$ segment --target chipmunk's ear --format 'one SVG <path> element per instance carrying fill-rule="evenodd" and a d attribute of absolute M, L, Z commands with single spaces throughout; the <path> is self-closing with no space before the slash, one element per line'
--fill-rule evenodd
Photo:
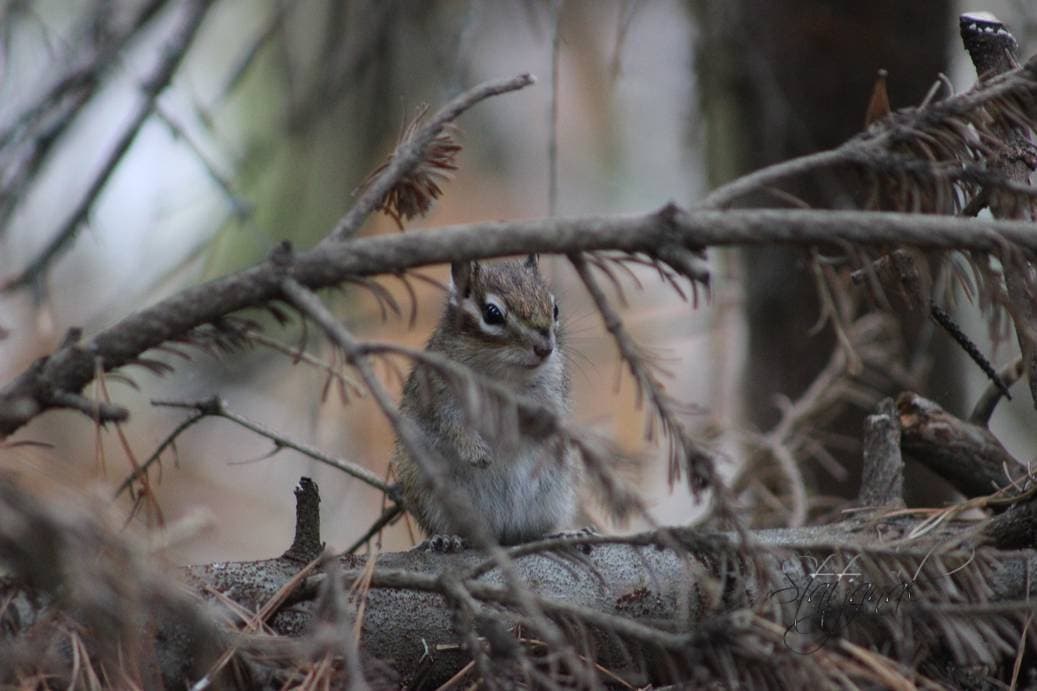
<path fill-rule="evenodd" d="M 532 269 L 539 269 L 538 260 L 538 254 L 529 254 L 525 262 L 525 266 Z"/>
<path fill-rule="evenodd" d="M 478 262 L 463 261 L 451 263 L 451 275 L 454 287 L 454 293 L 462 298 L 467 298 L 470 294 L 473 281 L 479 270 L 479 266 Z"/>

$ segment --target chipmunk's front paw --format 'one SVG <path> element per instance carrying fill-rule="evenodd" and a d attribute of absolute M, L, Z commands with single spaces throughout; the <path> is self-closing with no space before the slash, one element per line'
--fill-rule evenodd
<path fill-rule="evenodd" d="M 413 549 L 415 549 L 427 552 L 443 554 L 450 554 L 464 551 L 468 546 L 464 538 L 458 535 L 436 534 L 428 538 Z"/>

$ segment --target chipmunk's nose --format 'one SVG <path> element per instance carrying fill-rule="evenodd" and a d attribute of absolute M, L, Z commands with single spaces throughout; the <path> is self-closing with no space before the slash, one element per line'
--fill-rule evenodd
<path fill-rule="evenodd" d="M 554 349 L 554 340 L 548 330 L 544 329 L 537 332 L 544 338 L 541 342 L 534 344 L 533 348 L 534 354 L 542 360 L 550 356 Z"/>

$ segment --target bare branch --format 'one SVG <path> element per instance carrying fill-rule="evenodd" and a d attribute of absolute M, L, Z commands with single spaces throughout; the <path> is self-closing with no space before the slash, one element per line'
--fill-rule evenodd
<path fill-rule="evenodd" d="M 369 541 L 384 528 L 395 521 L 403 512 L 402 506 L 397 503 L 385 509 L 376 521 L 349 547 L 342 554 L 353 554 L 362 546 Z"/>
<path fill-rule="evenodd" d="M 558 148 L 557 144 L 558 126 L 558 104 L 560 84 L 559 73 L 559 67 L 561 48 L 561 37 L 560 30 L 563 0 L 552 0 L 550 5 L 551 61 L 550 90 L 548 110 L 548 138 L 547 145 L 548 167 L 548 216 L 556 216 L 558 204 Z"/>
<path fill-rule="evenodd" d="M 1034 561 L 1027 553 L 936 549 L 932 546 L 961 530 L 963 525 L 945 521 L 909 544 L 874 544 L 874 532 L 900 534 L 920 521 L 895 518 L 873 520 L 864 531 L 854 518 L 827 526 L 796 530 L 757 531 L 757 574 L 733 535 L 681 529 L 616 538 L 587 537 L 585 561 L 564 563 L 548 554 L 518 554 L 525 546 L 514 548 L 515 564 L 531 587 L 538 607 L 557 622 L 579 622 L 590 634 L 596 662 L 656 681 L 669 676 L 664 666 L 639 669 L 640 656 L 653 649 L 669 650 L 680 661 L 710 665 L 695 655 L 695 649 L 724 650 L 749 632 L 731 626 L 752 611 L 778 630 L 770 654 L 802 658 L 790 648 L 798 636 L 818 644 L 818 655 L 832 649 L 823 645 L 832 629 L 804 625 L 815 616 L 840 616 L 834 603 L 853 594 L 861 581 L 880 593 L 896 586 L 912 590 L 900 607 L 883 606 L 879 620 L 887 627 L 903 626 L 910 621 L 916 636 L 935 642 L 979 626 L 985 615 L 1002 616 L 1025 601 L 1025 570 Z M 501 584 L 501 573 L 483 568 L 484 555 L 474 552 L 432 557 L 415 552 L 379 555 L 378 565 L 368 572 L 363 559 L 343 557 L 341 575 L 349 584 L 367 578 L 371 586 L 362 635 L 367 653 L 389 661 L 405 676 L 427 665 L 434 677 L 446 680 L 480 650 L 457 651 L 466 654 L 431 656 L 419 641 L 456 641 L 459 611 L 474 618 L 490 612 L 495 620 L 526 625 L 536 631 L 538 624 L 522 614 L 514 591 Z M 192 576 L 221 590 L 231 589 L 243 564 L 191 567 Z M 313 617 L 310 602 L 330 575 L 313 575 L 290 600 L 294 612 Z M 869 624 L 863 620 L 839 627 L 840 638 L 857 645 L 865 643 Z M 827 600 L 832 607 L 806 608 L 807 584 L 841 593 Z M 270 620 L 275 630 L 298 625 L 294 617 Z M 266 596 L 253 591 L 242 598 L 250 609 Z M 505 643 L 491 638 L 483 643 L 499 655 Z M 997 575 L 976 578 L 998 563 Z M 856 571 L 855 584 L 837 574 Z M 971 620 L 958 629 L 957 612 Z M 879 628 L 879 639 L 890 642 L 886 628 Z M 283 575 L 263 587 L 274 589 Z M 906 644 L 917 650 L 919 637 Z M 630 647 L 615 648 L 618 639 Z M 1023 604 L 1021 616 L 1033 608 Z"/>
<path fill-rule="evenodd" d="M 346 242 L 327 243 L 293 256 L 290 274 L 303 286 L 313 289 L 332 286 L 355 277 L 391 273 L 429 264 L 515 254 L 580 252 L 611 249 L 654 256 L 661 246 L 695 252 L 706 246 L 781 244 L 805 246 L 842 242 L 865 246 L 905 245 L 931 249 L 970 249 L 1000 254 L 1013 245 L 1032 255 L 1037 255 L 1037 237 L 1031 222 L 997 221 L 896 213 L 777 210 L 685 212 L 670 205 L 655 213 L 627 216 L 595 216 L 463 225 L 432 232 L 357 238 Z M 266 304 L 280 297 L 283 268 L 273 261 L 188 289 L 152 307 L 131 315 L 82 344 L 63 347 L 0 389 L 0 435 L 8 435 L 41 412 L 54 406 L 53 391 L 77 392 L 93 378 L 95 357 L 100 359 L 105 372 L 127 365 L 147 350 L 236 311 Z"/>
<path fill-rule="evenodd" d="M 145 78 L 141 86 L 142 98 L 135 106 L 112 150 L 108 155 L 100 169 L 93 177 L 90 185 L 69 216 L 40 253 L 18 274 L 1 282 L 0 289 L 10 291 L 27 286 L 38 280 L 58 255 L 66 250 L 116 168 L 130 148 L 144 124 L 153 113 L 158 97 L 171 81 L 214 0 L 187 0 L 177 9 L 181 12 L 180 23 L 161 52 L 162 58 Z"/>
<path fill-rule="evenodd" d="M 18 115 L 0 129 L 0 155 L 4 156 L 5 180 L 0 186 L 0 226 L 4 226 L 23 195 L 25 189 L 38 173 L 48 156 L 76 120 L 74 116 L 95 93 L 103 77 L 118 64 L 119 54 L 147 23 L 166 6 L 170 4 L 169 0 L 149 0 L 138 8 L 131 22 L 99 31 L 92 15 L 87 21 L 91 26 L 81 28 L 81 35 L 90 37 L 80 54 L 68 56 L 67 67 L 33 102 L 26 105 Z M 82 43 L 76 42 L 73 47 L 79 48 Z"/>
<path fill-rule="evenodd" d="M 54 393 L 53 399 L 55 407 L 67 408 L 79 411 L 101 423 L 112 422 L 120 422 L 128 419 L 130 413 L 124 407 L 104 401 L 89 399 L 81 395 L 60 391 Z"/>
<path fill-rule="evenodd" d="M 287 448 L 303 454 L 319 462 L 341 471 L 390 496 L 395 496 L 391 486 L 369 470 L 355 463 L 329 456 L 317 449 L 293 440 L 228 409 L 225 402 L 216 396 L 193 402 L 165 401 L 152 401 L 152 405 L 192 409 L 198 412 L 180 425 L 173 432 L 144 463 L 124 480 L 116 491 L 116 497 L 130 487 L 132 483 L 144 475 L 153 464 L 159 460 L 161 451 L 170 444 L 175 436 L 182 432 L 191 424 L 205 417 L 219 417 L 233 422 L 253 432 L 274 442 L 278 449 Z"/>

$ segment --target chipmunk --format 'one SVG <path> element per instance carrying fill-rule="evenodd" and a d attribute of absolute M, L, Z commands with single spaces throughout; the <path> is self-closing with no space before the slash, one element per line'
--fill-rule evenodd
<path fill-rule="evenodd" d="M 406 381 L 400 411 L 420 427 L 426 444 L 448 464 L 447 489 L 461 492 L 465 505 L 471 507 L 470 521 L 481 521 L 502 545 L 526 542 L 568 526 L 575 509 L 577 490 L 576 468 L 572 452 L 556 440 L 533 440 L 481 432 L 455 390 L 427 365 L 417 364 Z M 490 263 L 460 262 L 451 265 L 452 286 L 443 315 L 426 348 L 543 405 L 557 416 L 567 413 L 569 384 L 557 302 L 540 274 L 535 254 L 524 261 L 510 260 Z M 469 526 L 453 521 L 423 480 L 422 472 L 398 439 L 392 460 L 406 506 L 429 536 L 470 538 Z"/>

